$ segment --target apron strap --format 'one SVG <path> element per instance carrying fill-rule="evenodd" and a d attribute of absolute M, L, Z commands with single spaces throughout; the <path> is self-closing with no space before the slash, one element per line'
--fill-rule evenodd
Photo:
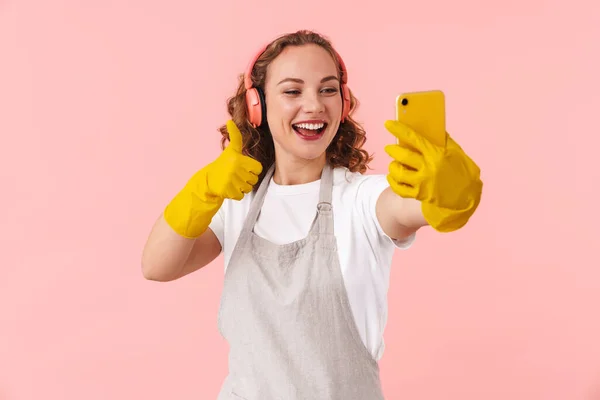
<path fill-rule="evenodd" d="M 251 232 L 257 219 L 263 204 L 266 193 L 268 187 L 275 168 L 275 163 L 273 163 L 266 173 L 258 188 L 243 226 L 241 233 L 246 233 Z"/>
<path fill-rule="evenodd" d="M 317 205 L 317 216 L 320 234 L 334 234 L 334 228 L 332 206 L 333 175 L 333 170 L 330 164 L 327 162 L 322 172 L 319 198 L 319 202 Z"/>

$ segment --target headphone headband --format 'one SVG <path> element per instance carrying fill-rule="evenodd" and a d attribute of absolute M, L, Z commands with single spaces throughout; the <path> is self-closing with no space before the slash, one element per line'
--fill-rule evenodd
<path fill-rule="evenodd" d="M 256 62 L 260 56 L 264 53 L 267 48 L 269 44 L 266 44 L 259 49 L 255 54 L 249 63 L 246 69 L 244 76 L 244 84 L 246 90 L 251 89 L 253 85 L 251 78 L 252 71 Z M 344 62 L 341 56 L 336 50 L 332 48 L 337 60 L 340 65 L 341 73 L 341 83 L 347 84 L 348 80 L 348 75 L 346 67 Z"/>
<path fill-rule="evenodd" d="M 251 80 L 251 74 L 254 67 L 254 65 L 258 59 L 264 52 L 268 46 L 268 44 L 262 47 L 253 57 L 247 67 L 246 71 L 244 75 L 244 79 L 245 89 L 247 90 L 252 88 L 253 84 Z"/>

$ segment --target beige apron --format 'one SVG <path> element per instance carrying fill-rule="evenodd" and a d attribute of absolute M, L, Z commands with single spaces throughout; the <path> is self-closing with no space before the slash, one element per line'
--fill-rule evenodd
<path fill-rule="evenodd" d="M 274 166 L 268 170 L 258 189 L 227 267 L 219 313 L 219 330 L 229 344 L 229 373 L 222 386 L 218 400 L 383 400 L 378 365 L 363 343 L 356 327 L 341 273 L 334 229 L 332 205 L 333 169 L 327 164 L 322 173 L 319 200 L 314 221 L 306 238 L 288 244 L 277 245 L 255 234 L 253 228 L 261 209 Z"/>

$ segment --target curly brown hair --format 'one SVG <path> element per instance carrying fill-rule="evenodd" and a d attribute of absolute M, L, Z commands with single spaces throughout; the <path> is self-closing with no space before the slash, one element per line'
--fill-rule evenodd
<path fill-rule="evenodd" d="M 275 160 L 275 153 L 273 139 L 267 125 L 254 128 L 248 121 L 245 96 L 244 74 L 240 74 L 238 87 L 235 95 L 227 99 L 227 109 L 232 119 L 238 127 L 242 135 L 243 141 L 243 154 L 251 157 L 262 163 L 263 171 L 258 182 L 254 187 L 256 189 L 267 171 Z M 358 105 L 358 101 L 350 90 L 351 101 L 349 116 L 341 123 L 335 136 L 326 151 L 327 161 L 334 167 L 345 167 L 354 172 L 364 173 L 373 157 L 362 147 L 366 141 L 365 129 L 350 116 Z M 340 82 L 342 71 L 331 42 L 327 37 L 310 30 L 299 30 L 299 31 L 281 36 L 269 44 L 257 60 L 253 68 L 251 76 L 254 87 L 259 87 L 264 90 L 267 68 L 270 63 L 288 46 L 299 46 L 307 44 L 315 44 L 320 46 L 330 53 L 337 66 Z M 221 144 L 223 150 L 230 138 L 225 123 L 219 129 L 222 136 Z"/>

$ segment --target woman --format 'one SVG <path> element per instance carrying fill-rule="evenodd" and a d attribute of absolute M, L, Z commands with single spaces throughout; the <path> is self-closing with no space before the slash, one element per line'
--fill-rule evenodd
<path fill-rule="evenodd" d="M 445 233 L 463 227 L 478 206 L 482 188 L 478 168 L 449 136 L 447 148 L 438 148 L 399 122 L 387 121 L 385 126 L 402 144 L 385 147 L 392 160 L 387 175 L 363 175 L 371 158 L 362 148 L 366 132 L 350 117 L 357 102 L 346 85 L 347 73 L 343 62 L 327 39 L 310 31 L 299 31 L 276 39 L 257 54 L 227 106 L 232 119 L 221 128 L 224 150 L 216 160 L 198 171 L 168 205 L 151 232 L 143 254 L 143 273 L 147 279 L 166 281 L 177 279 L 207 265 L 223 251 L 226 271 L 219 315 L 219 329 L 230 345 L 229 372 L 218 399 L 341 399 L 348 400 L 383 399 L 377 365 L 384 347 L 382 337 L 387 316 L 386 293 L 394 248 L 408 248 L 419 228 L 428 225 Z"/>

